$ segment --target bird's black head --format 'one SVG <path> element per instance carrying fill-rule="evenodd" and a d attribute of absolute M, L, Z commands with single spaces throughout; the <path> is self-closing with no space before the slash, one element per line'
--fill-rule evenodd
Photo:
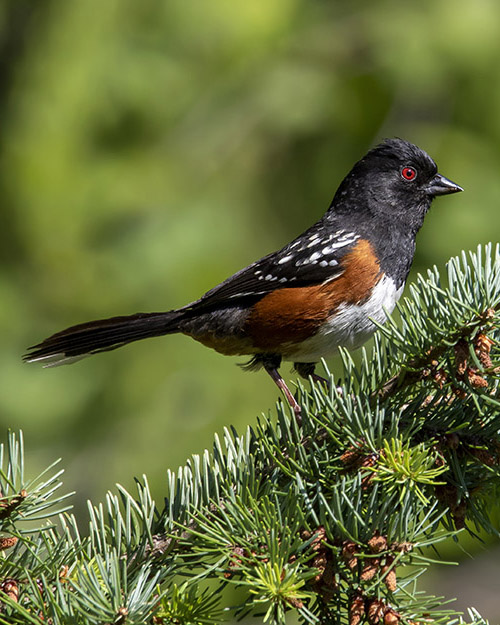
<path fill-rule="evenodd" d="M 400 139 L 388 139 L 370 151 L 355 165 L 339 187 L 331 206 L 332 210 L 343 213 L 365 211 L 369 214 L 403 220 L 417 229 L 422 225 L 423 219 L 435 196 L 463 191 L 461 187 L 438 173 L 436 164 L 428 154 L 413 144 Z"/>

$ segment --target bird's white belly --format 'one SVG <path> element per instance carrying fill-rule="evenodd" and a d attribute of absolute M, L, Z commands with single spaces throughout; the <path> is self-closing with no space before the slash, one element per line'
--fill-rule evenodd
<path fill-rule="evenodd" d="M 375 332 L 376 327 L 372 319 L 380 323 L 384 323 L 387 317 L 386 313 L 392 312 L 403 290 L 404 285 L 397 289 L 392 279 L 384 275 L 374 288 L 370 298 L 359 304 L 341 305 L 330 320 L 322 326 L 316 334 L 300 344 L 285 351 L 283 355 L 284 360 L 299 362 L 316 362 L 320 359 L 334 354 L 340 346 L 352 349 L 360 347 Z"/>

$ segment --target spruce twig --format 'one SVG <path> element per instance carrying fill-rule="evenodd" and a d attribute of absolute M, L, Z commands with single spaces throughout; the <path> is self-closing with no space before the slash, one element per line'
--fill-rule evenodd
<path fill-rule="evenodd" d="M 435 560 L 427 550 L 467 530 L 473 537 L 479 529 L 498 536 L 490 507 L 500 487 L 500 406 L 498 397 L 500 281 L 500 251 L 489 246 L 450 261 L 444 285 L 436 268 L 417 280 L 399 307 L 401 323 L 391 320 L 379 331 L 371 351 L 364 350 L 359 364 L 343 349 L 343 372 L 339 388 L 313 384 L 309 393 L 300 385 L 297 394 L 303 408 L 301 426 L 280 402 L 275 417 L 264 416 L 242 436 L 229 427 L 214 443 L 213 451 L 192 457 L 183 468 L 168 474 L 164 506 L 156 506 L 145 477 L 137 483 L 135 495 L 119 486 L 98 505 L 89 504 L 89 529 L 83 532 L 67 510 L 67 496 L 59 494 L 61 473 L 54 465 L 35 479 L 26 479 L 22 437 L 11 434 L 0 450 L 0 623 L 12 625 L 29 623 L 59 625 L 173 623 L 209 625 L 232 617 L 259 616 L 267 623 L 284 625 L 292 611 L 301 623 L 368 625 L 413 625 L 428 622 L 451 625 L 465 622 L 442 598 L 424 595 L 419 589 L 419 579 Z M 473 609 L 467 617 L 471 625 L 486 624 Z"/>

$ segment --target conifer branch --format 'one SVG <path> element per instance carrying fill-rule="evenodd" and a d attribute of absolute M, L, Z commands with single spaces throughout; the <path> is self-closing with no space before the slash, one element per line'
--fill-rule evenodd
<path fill-rule="evenodd" d="M 186 465 L 169 474 L 161 508 L 156 505 L 144 476 L 133 496 L 120 486 L 99 505 L 89 504 L 89 530 L 83 532 L 68 511 L 66 495 L 60 494 L 61 472 L 53 465 L 34 480 L 25 478 L 22 436 L 11 435 L 0 449 L 0 624 L 181 624 L 203 625 L 252 614 L 276 625 L 285 625 L 291 612 L 300 623 L 367 625 L 413 625 L 430 622 L 451 625 L 465 622 L 442 598 L 424 595 L 419 589 L 419 578 L 434 561 L 427 550 L 464 531 L 498 533 L 490 509 L 500 485 L 500 415 L 498 398 L 500 279 L 500 251 L 489 246 L 449 262 L 445 286 L 436 269 L 419 278 L 399 307 L 400 323 L 390 319 L 377 336 L 371 351 L 363 350 L 359 363 L 342 350 L 343 372 L 339 386 L 312 385 L 308 393 L 300 384 L 296 395 L 303 408 L 301 425 L 280 402 L 275 417 L 263 417 L 242 436 L 230 428 L 215 440 L 213 450 L 191 458 Z M 467 620 L 472 625 L 487 623 L 472 609 Z"/>

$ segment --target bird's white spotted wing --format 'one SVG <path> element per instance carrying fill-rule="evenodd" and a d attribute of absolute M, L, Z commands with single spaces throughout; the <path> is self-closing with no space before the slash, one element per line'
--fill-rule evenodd
<path fill-rule="evenodd" d="M 331 233 L 316 224 L 306 233 L 293 241 L 279 251 L 266 256 L 238 272 L 206 293 L 201 299 L 187 307 L 196 306 L 208 307 L 226 300 L 234 302 L 239 299 L 258 298 L 278 288 L 309 286 L 331 280 L 343 272 L 342 259 L 359 239 L 359 235 L 341 230 Z"/>

